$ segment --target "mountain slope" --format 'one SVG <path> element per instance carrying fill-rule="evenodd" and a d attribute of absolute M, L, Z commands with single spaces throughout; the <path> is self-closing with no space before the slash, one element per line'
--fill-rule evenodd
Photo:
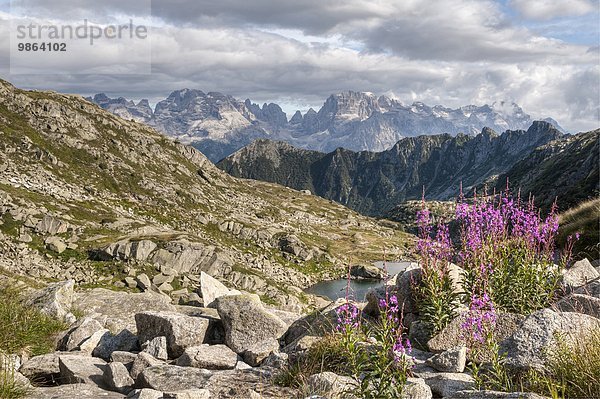
<path fill-rule="evenodd" d="M 500 135 L 487 128 L 475 137 L 463 135 L 452 136 L 448 135 L 421 136 L 402 139 L 391 149 L 380 153 L 366 152 L 357 152 L 341 149 L 325 154 L 295 149 L 286 144 L 260 140 L 219 162 L 217 166 L 235 176 L 257 178 L 288 185 L 297 189 L 309 189 L 321 196 L 338 202 L 367 215 L 382 215 L 404 200 L 421 198 L 423 186 L 428 199 L 445 200 L 457 196 L 461 182 L 467 191 L 488 181 L 493 182 L 498 175 L 507 171 L 517 162 L 523 159 L 537 147 L 564 136 L 548 122 L 533 122 L 529 130 L 507 131 Z"/>
<path fill-rule="evenodd" d="M 508 178 L 515 189 L 519 188 L 524 195 L 531 193 L 535 196 L 536 203 L 547 209 L 551 207 L 552 203 L 557 199 L 561 209 L 565 210 L 575 206 L 591 197 L 598 197 L 600 190 L 600 150 L 599 143 L 600 129 L 567 137 L 562 140 L 553 141 L 534 150 L 529 156 L 518 162 L 499 178 L 499 184 Z"/>
<path fill-rule="evenodd" d="M 202 270 L 229 282 L 232 286 L 257 293 L 282 307 L 297 308 L 305 306 L 306 298 L 301 289 L 324 277 L 342 275 L 346 261 L 381 260 L 383 248 L 402 252 L 410 237 L 323 199 L 267 183 L 233 178 L 218 169 L 195 149 L 173 141 L 142 124 L 121 119 L 78 97 L 48 92 L 22 91 L 0 80 L 0 268 L 9 272 L 44 279 L 74 278 L 80 284 L 122 287 L 145 273 L 151 278 L 162 273 L 171 283 L 156 282 L 163 288 L 193 290 L 197 285 L 197 276 Z"/>
<path fill-rule="evenodd" d="M 318 111 L 310 109 L 303 115 L 298 110 L 289 121 L 279 105 L 271 103 L 260 106 L 248 100 L 240 101 L 230 96 L 219 93 L 207 93 L 197 90 L 183 89 L 171 93 L 167 99 L 160 101 L 153 112 L 144 99 L 137 104 L 122 98 L 112 100 L 102 93 L 89 99 L 107 110 L 128 119 L 144 122 L 164 133 L 185 143 L 190 143 L 216 162 L 258 138 L 264 138 L 283 141 L 301 148 L 329 152 L 339 147 L 359 151 L 383 151 L 389 149 L 401 138 L 446 133 L 454 136 L 460 133 L 476 136 L 485 126 L 497 131 L 527 129 L 534 120 L 517 105 L 503 102 L 480 106 L 471 105 L 454 109 L 438 106 L 431 107 L 419 102 L 407 105 L 386 96 L 376 96 L 370 93 L 348 91 L 329 96 Z M 549 122 L 560 128 L 554 120 L 547 118 Z"/>

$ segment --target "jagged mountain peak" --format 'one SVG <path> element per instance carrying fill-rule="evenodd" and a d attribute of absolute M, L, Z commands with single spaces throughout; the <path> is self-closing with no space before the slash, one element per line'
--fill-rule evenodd
<path fill-rule="evenodd" d="M 211 160 L 217 161 L 260 137 L 283 140 L 299 147 L 326 152 L 342 147 L 353 150 L 384 151 L 404 137 L 447 133 L 454 136 L 461 133 L 476 136 L 485 126 L 497 132 L 528 129 L 534 120 L 514 102 L 500 101 L 487 105 L 468 105 L 453 109 L 439 105 L 431 106 L 418 100 L 407 105 L 392 97 L 365 92 L 348 90 L 330 95 L 318 110 L 311 108 L 304 114 L 298 111 L 289 119 L 279 104 L 266 102 L 261 105 L 253 103 L 250 99 L 240 101 L 231 96 L 216 92 L 206 93 L 188 88 L 172 92 L 167 99 L 158 102 L 153 113 L 147 104 L 132 104 L 121 101 L 107 101 L 105 96 L 91 100 L 114 113 L 126 117 L 131 115 L 167 134 L 195 146 L 208 155 Z M 554 120 L 547 120 L 557 125 Z"/>

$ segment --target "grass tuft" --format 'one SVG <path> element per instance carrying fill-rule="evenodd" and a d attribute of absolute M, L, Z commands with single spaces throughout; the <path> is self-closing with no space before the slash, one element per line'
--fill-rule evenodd
<path fill-rule="evenodd" d="M 55 346 L 55 340 L 58 333 L 67 328 L 64 323 L 41 313 L 36 309 L 24 306 L 19 297 L 19 293 L 16 289 L 5 286 L 0 286 L 0 352 L 20 354 L 25 353 L 34 356 L 50 352 L 54 350 Z"/>

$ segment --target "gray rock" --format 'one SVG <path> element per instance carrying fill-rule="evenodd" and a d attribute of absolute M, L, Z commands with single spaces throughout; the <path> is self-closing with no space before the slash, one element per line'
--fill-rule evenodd
<path fill-rule="evenodd" d="M 165 336 L 160 336 L 152 339 L 142 344 L 142 351 L 147 353 L 157 359 L 166 361 L 168 359 L 167 346 L 167 340 Z"/>
<path fill-rule="evenodd" d="M 171 393 L 165 392 L 163 397 L 166 399 L 207 399 L 211 398 L 210 390 L 205 389 L 193 389 Z"/>
<path fill-rule="evenodd" d="M 125 282 L 127 286 L 128 287 L 134 289 L 132 288 L 137 288 L 137 280 L 134 278 L 129 276 L 125 278 Z"/>
<path fill-rule="evenodd" d="M 123 399 L 123 395 L 119 393 L 106 390 L 98 387 L 92 384 L 68 384 L 59 386 L 37 387 L 26 397 L 29 399 L 96 399 L 100 398 L 105 399 Z"/>
<path fill-rule="evenodd" d="M 272 352 L 267 358 L 265 358 L 261 364 L 261 366 L 266 367 L 271 367 L 277 369 L 282 369 L 287 366 L 288 366 L 289 362 L 289 355 L 285 353 L 276 352 Z"/>
<path fill-rule="evenodd" d="M 148 388 L 145 388 L 141 389 L 137 389 L 131 392 L 127 397 L 129 399 L 163 399 L 163 392 Z"/>
<path fill-rule="evenodd" d="M 177 309 L 171 304 L 171 300 L 168 296 L 152 292 L 136 293 L 130 293 L 119 291 L 115 291 L 99 288 L 75 293 L 73 304 L 77 309 L 81 309 L 90 314 L 94 314 L 93 318 L 102 319 L 103 325 L 115 334 L 119 335 L 124 330 L 135 335 L 137 331 L 136 329 L 135 314 L 141 312 L 151 309 L 155 311 L 174 311 Z"/>
<path fill-rule="evenodd" d="M 502 392 L 496 391 L 485 390 L 481 391 L 461 391 L 457 392 L 448 399 L 545 399 L 547 398 L 534 393 L 524 392 Z"/>
<path fill-rule="evenodd" d="M 138 334 L 140 341 L 144 342 L 159 336 L 165 336 L 167 341 L 167 350 L 170 358 L 176 358 L 182 355 L 185 348 L 202 344 L 204 342 L 209 324 L 209 320 L 205 318 L 187 316 L 179 313 L 171 312 L 143 312 L 135 315 Z"/>
<path fill-rule="evenodd" d="M 36 225 L 35 229 L 37 233 L 44 234 L 55 235 L 62 234 L 67 232 L 69 227 L 68 223 L 64 222 L 57 218 L 50 215 L 45 215 L 41 221 Z"/>
<path fill-rule="evenodd" d="M 298 397 L 298 392 L 293 389 L 278 386 L 272 383 L 272 379 L 273 375 L 271 370 L 267 370 L 260 368 L 254 368 L 252 369 L 215 371 L 210 378 L 206 387 L 211 393 L 212 397 L 219 398 L 255 398 L 258 391 L 263 399 L 288 399 Z"/>
<path fill-rule="evenodd" d="M 595 280 L 575 290 L 575 293 L 585 295 L 591 296 L 595 298 L 599 298 L 600 300 L 600 280 Z"/>
<path fill-rule="evenodd" d="M 38 309 L 43 313 L 59 319 L 64 319 L 67 314 L 69 314 L 73 304 L 74 280 L 69 280 L 67 281 L 59 282 L 48 285 L 47 287 L 34 293 L 26 301 L 27 306 L 31 306 Z"/>
<path fill-rule="evenodd" d="M 137 276 L 136 277 L 137 287 L 138 287 L 143 291 L 147 291 L 151 289 L 152 284 L 148 276 L 144 273 Z"/>
<path fill-rule="evenodd" d="M 117 362 L 113 362 L 108 364 L 104 377 L 104 380 L 109 389 L 120 393 L 127 394 L 133 390 L 134 381 L 131 377 L 127 369 L 124 364 Z"/>
<path fill-rule="evenodd" d="M 159 286 L 164 283 L 171 283 L 174 279 L 174 275 L 170 275 L 158 274 L 157 275 L 153 277 L 152 282 L 154 285 Z"/>
<path fill-rule="evenodd" d="M 243 358 L 245 362 L 252 366 L 259 366 L 270 354 L 279 350 L 279 341 L 273 338 L 260 342 L 255 344 L 248 348 L 243 354 Z"/>
<path fill-rule="evenodd" d="M 324 395 L 329 398 L 334 399 L 339 399 L 351 397 L 348 394 L 357 387 L 357 383 L 352 378 L 338 375 L 332 372 L 323 372 L 321 373 L 311 375 L 308 380 L 308 387 L 311 395 L 315 394 Z"/>
<path fill-rule="evenodd" d="M 221 297 L 216 300 L 216 307 L 224 327 L 225 333 L 225 343 L 233 350 L 237 353 L 242 353 L 256 344 L 272 338 L 278 339 L 286 330 L 287 326 L 282 320 L 265 310 L 260 301 L 251 296 L 245 295 L 237 295 L 235 296 L 225 296 Z"/>
<path fill-rule="evenodd" d="M 108 329 L 102 328 L 104 329 L 99 330 L 95 332 L 88 338 L 81 343 L 79 347 L 80 352 L 92 355 L 96 350 L 98 346 L 106 337 L 110 337 L 111 335 Z"/>
<path fill-rule="evenodd" d="M 600 319 L 600 298 L 598 298 L 591 296 L 579 294 L 571 294 L 557 302 L 554 307 L 558 310 L 564 312 L 573 312 L 585 314 Z"/>
<path fill-rule="evenodd" d="M 132 367 L 134 362 L 137 357 L 137 354 L 125 351 L 114 351 L 113 353 L 112 351 L 110 358 L 111 362 L 118 362 L 124 364 L 127 369 L 131 370 Z"/>
<path fill-rule="evenodd" d="M 59 356 L 65 353 L 58 352 L 36 356 L 29 359 L 22 364 L 19 370 L 20 373 L 30 380 L 42 383 L 51 383 L 60 379 Z"/>
<path fill-rule="evenodd" d="M 107 364 L 103 359 L 86 356 L 74 355 L 60 355 L 58 358 L 61 380 L 72 384 L 73 383 L 94 384 L 104 388 L 103 377 Z"/>
<path fill-rule="evenodd" d="M 114 335 L 109 332 L 102 335 L 99 341 L 93 351 L 92 355 L 106 360 L 110 359 L 113 352 L 118 351 L 126 351 L 130 352 L 139 350 L 139 344 L 137 336 L 132 334 L 129 330 L 125 329 Z"/>
<path fill-rule="evenodd" d="M 428 347 L 431 352 L 442 352 L 457 346 L 463 346 L 465 342 L 461 325 L 464 321 L 463 317 L 459 316 L 449 323 L 450 324 L 428 341 Z M 516 314 L 506 313 L 498 313 L 497 316 L 494 333 L 496 338 L 500 341 L 513 334 L 519 327 L 526 316 Z M 473 360 L 483 361 L 487 359 L 472 359 L 469 352 L 466 359 Z"/>
<path fill-rule="evenodd" d="M 219 281 L 214 278 L 205 272 L 200 272 L 200 288 L 203 301 L 205 307 L 210 307 L 214 305 L 214 301 L 218 298 L 223 296 L 232 295 L 238 295 L 241 293 L 236 290 L 230 290 L 224 285 Z"/>
<path fill-rule="evenodd" d="M 427 325 L 420 320 L 417 320 L 410 323 L 409 332 L 409 339 L 413 347 L 423 350 L 428 350 L 428 342 L 431 338 L 429 329 L 428 329 Z"/>
<path fill-rule="evenodd" d="M 58 346 L 58 350 L 71 351 L 78 349 L 81 344 L 95 333 L 99 331 L 104 331 L 105 329 L 99 321 L 90 317 L 84 317 L 71 326 L 69 331 L 65 335 Z"/>
<path fill-rule="evenodd" d="M 178 366 L 202 368 L 204 369 L 217 370 L 231 369 L 235 368 L 238 361 L 238 355 L 225 345 L 202 345 L 200 346 L 190 347 L 185 349 L 184 353 L 177 359 L 176 363 Z"/>
<path fill-rule="evenodd" d="M 591 281 L 600 277 L 600 273 L 595 269 L 587 259 L 584 259 L 574 263 L 570 268 L 563 270 L 563 283 L 567 291 L 570 292 L 582 286 Z"/>
<path fill-rule="evenodd" d="M 304 336 L 321 336 L 326 334 L 335 330 L 337 315 L 334 310 L 346 303 L 345 299 L 341 298 L 322 309 L 320 311 L 314 312 L 297 320 L 290 326 L 285 334 L 284 339 L 285 344 L 289 345 L 296 341 Z"/>
<path fill-rule="evenodd" d="M 373 265 L 354 265 L 350 267 L 350 274 L 352 277 L 364 279 L 381 279 L 385 276 L 383 270 Z"/>
<path fill-rule="evenodd" d="M 431 388 L 427 385 L 423 379 L 419 378 L 408 377 L 404 390 L 402 392 L 402 399 L 432 399 L 432 393 Z"/>
<path fill-rule="evenodd" d="M 153 366 L 157 366 L 165 364 L 161 361 L 144 352 L 140 352 L 136 357 L 133 362 L 130 372 L 131 377 L 136 381 L 141 373 L 147 368 Z"/>
<path fill-rule="evenodd" d="M 46 248 L 51 251 L 59 254 L 63 253 L 67 248 L 67 246 L 62 239 L 58 237 L 53 236 L 48 238 L 44 241 L 46 245 Z"/>
<path fill-rule="evenodd" d="M 593 317 L 583 314 L 569 312 L 559 313 L 546 308 L 529 315 L 518 329 L 510 336 L 500 343 L 500 350 L 506 353 L 506 363 L 510 368 L 521 371 L 525 371 L 529 369 L 542 369 L 544 365 L 544 354 L 555 345 L 555 333 L 561 333 L 564 339 L 573 339 L 576 335 L 584 333 L 595 327 L 600 326 L 600 321 Z"/>
<path fill-rule="evenodd" d="M 137 381 L 139 386 L 165 392 L 174 392 L 192 389 L 203 389 L 212 375 L 211 371 L 190 367 L 184 367 L 173 365 L 159 365 L 146 368 L 138 377 Z"/>
<path fill-rule="evenodd" d="M 445 373 L 424 372 L 420 373 L 414 373 L 419 377 L 425 380 L 425 382 L 431 389 L 434 396 L 445 397 L 450 397 L 457 392 L 472 389 L 476 386 L 474 380 L 469 374 L 459 373 Z"/>
<path fill-rule="evenodd" d="M 426 360 L 426 364 L 442 372 L 457 373 L 461 373 L 464 371 L 466 364 L 466 360 L 467 350 L 466 346 L 457 346 L 446 351 L 435 355 Z"/>

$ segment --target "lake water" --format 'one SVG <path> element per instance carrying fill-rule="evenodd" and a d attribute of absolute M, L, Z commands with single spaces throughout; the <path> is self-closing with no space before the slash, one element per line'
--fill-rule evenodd
<path fill-rule="evenodd" d="M 305 292 L 312 294 L 326 297 L 332 300 L 345 297 L 346 293 L 347 279 L 343 278 L 338 280 L 322 281 L 306 289 Z M 350 293 L 353 298 L 358 301 L 363 301 L 366 294 L 371 288 L 383 286 L 384 280 L 360 280 L 352 279 L 350 282 Z M 389 274 L 392 276 L 405 270 L 412 262 L 387 262 L 386 266 Z M 383 261 L 373 263 L 376 267 L 383 268 Z"/>

